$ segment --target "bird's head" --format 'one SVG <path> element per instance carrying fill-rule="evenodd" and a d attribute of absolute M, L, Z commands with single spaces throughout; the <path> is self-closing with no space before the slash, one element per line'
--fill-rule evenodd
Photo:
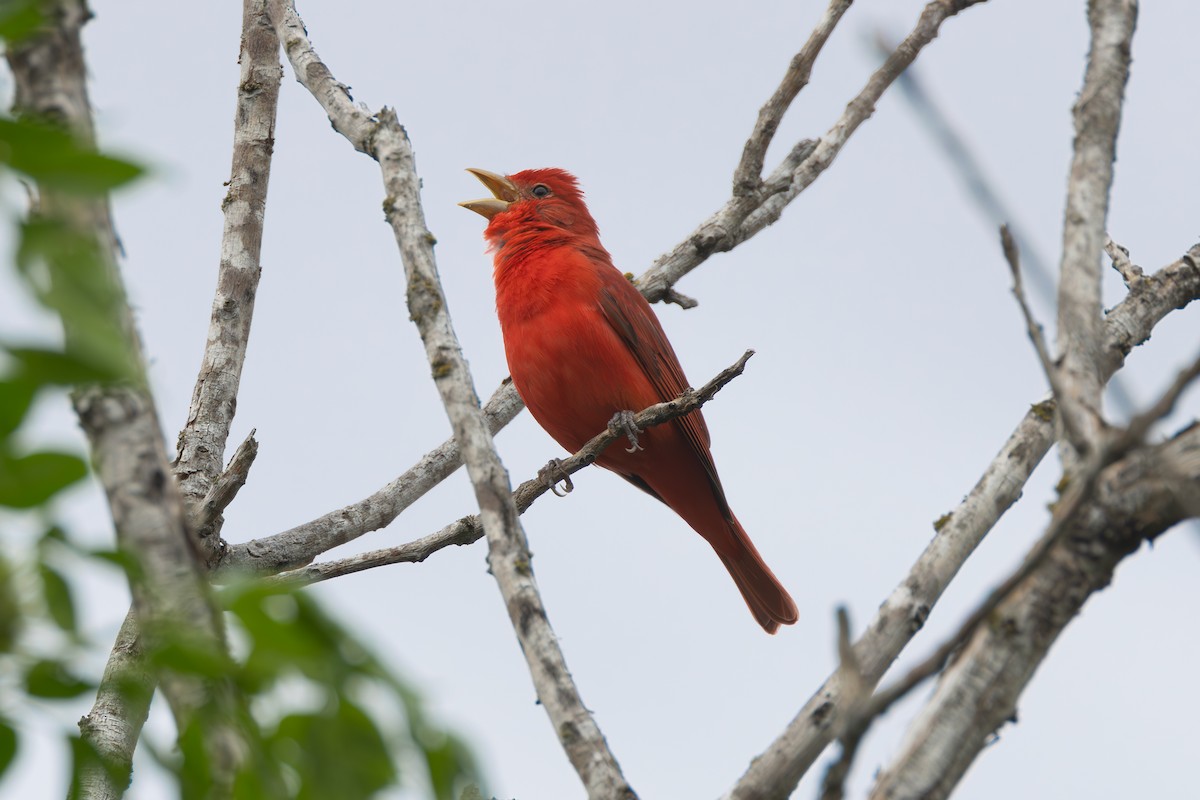
<path fill-rule="evenodd" d="M 554 228 L 570 235 L 596 237 L 597 227 L 586 206 L 576 178 L 566 171 L 558 168 L 529 169 L 506 176 L 480 169 L 471 168 L 467 170 L 475 176 L 492 192 L 493 197 L 461 202 L 461 206 L 480 214 L 490 221 L 485 235 L 495 241 L 523 228 L 537 229 Z"/>

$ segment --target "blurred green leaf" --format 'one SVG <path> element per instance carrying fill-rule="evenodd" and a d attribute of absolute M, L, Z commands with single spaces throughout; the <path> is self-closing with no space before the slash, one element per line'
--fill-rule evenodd
<path fill-rule="evenodd" d="M 367 798 L 396 781 L 397 775 L 387 744 L 372 718 L 360 708 L 342 697 L 333 708 L 321 713 L 292 714 L 281 720 L 273 740 L 272 755 L 295 770 L 302 780 L 296 800 L 322 800 L 333 797 L 348 800 Z"/>
<path fill-rule="evenodd" d="M 204 740 L 204 724 L 202 718 L 197 718 L 180 734 L 177 745 L 183 760 L 179 763 L 180 793 L 181 800 L 204 800 L 213 796 L 212 768 Z"/>
<path fill-rule="evenodd" d="M 23 619 L 20 600 L 16 590 L 14 570 L 8 560 L 0 553 L 0 654 L 14 651 L 22 626 Z"/>
<path fill-rule="evenodd" d="M 93 685 L 81 680 L 75 676 L 60 662 L 49 659 L 34 662 L 25 675 L 26 690 L 31 696 L 49 699 L 64 699 L 76 697 L 93 689 Z"/>
<path fill-rule="evenodd" d="M 82 776 L 94 769 L 106 769 L 114 786 L 127 787 L 131 778 L 129 769 L 106 761 L 100 753 L 89 742 L 74 734 L 68 734 L 66 738 L 72 755 L 72 764 L 71 787 L 67 796 L 73 798 L 83 797 Z"/>
<path fill-rule="evenodd" d="M 234 670 L 234 664 L 227 654 L 211 647 L 207 642 L 199 640 L 186 631 L 174 629 L 163 632 L 163 644 L 150 654 L 151 664 L 157 669 L 168 669 L 176 672 L 214 679 L 222 679 L 228 677 Z"/>
<path fill-rule="evenodd" d="M 62 352 L 53 350 L 34 348 L 10 348 L 7 353 L 19 364 L 21 378 L 35 385 L 69 385 L 117 380 L 125 376 L 112 368 L 113 364 L 103 361 L 89 360 L 87 351 Z"/>
<path fill-rule="evenodd" d="M 63 630 L 69 633 L 77 633 L 77 622 L 73 598 L 69 584 L 58 571 L 43 562 L 38 565 L 43 588 L 43 593 L 47 609 L 54 622 Z"/>
<path fill-rule="evenodd" d="M 25 38 L 40 26 L 43 18 L 40 0 L 4 0 L 0 5 L 0 38 L 9 43 L 13 43 Z"/>
<path fill-rule="evenodd" d="M 0 117 L 0 160 L 39 183 L 42 188 L 50 188 L 85 194 L 103 193 L 128 183 L 144 173 L 142 168 L 129 162 L 99 153 L 80 145 L 72 135 L 61 128 L 31 119 L 14 119 Z"/>
<path fill-rule="evenodd" d="M 10 725 L 6 719 L 0 717 L 0 776 L 2 776 L 14 759 L 18 748 L 18 738 L 15 729 Z"/>
<path fill-rule="evenodd" d="M 315 681 L 338 689 L 344 681 L 348 671 L 337 655 L 339 644 L 336 628 L 331 629 L 309 598 L 301 594 L 255 587 L 235 589 L 225 595 L 229 610 L 245 630 L 253 644 L 242 668 L 242 682 L 249 691 L 259 691 L 272 685 L 281 676 L 291 671 L 297 671 Z"/>
<path fill-rule="evenodd" d="M 80 457 L 71 454 L 55 452 L 39 452 L 17 457 L 0 451 L 0 505 L 15 508 L 30 508 L 43 504 L 54 495 L 87 475 L 87 465 Z"/>
<path fill-rule="evenodd" d="M 17 256 L 17 267 L 42 304 L 59 314 L 67 331 L 66 352 L 73 362 L 113 379 L 139 380 L 140 375 L 123 324 L 123 298 L 95 241 L 57 220 L 34 218 L 22 224 Z"/>
<path fill-rule="evenodd" d="M 6 437 L 19 427 L 30 407 L 35 396 L 37 387 L 28 381 L 10 379 L 0 380 L 0 437 Z"/>

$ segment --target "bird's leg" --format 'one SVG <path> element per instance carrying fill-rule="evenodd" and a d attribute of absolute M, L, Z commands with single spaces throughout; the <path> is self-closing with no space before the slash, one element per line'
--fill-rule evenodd
<path fill-rule="evenodd" d="M 626 452 L 633 453 L 643 449 L 638 442 L 639 430 L 634 422 L 635 414 L 631 410 L 618 411 L 608 424 L 608 430 L 614 434 L 625 435 L 628 439 L 631 446 L 626 448 Z"/>
<path fill-rule="evenodd" d="M 561 459 L 554 458 L 538 471 L 538 479 L 548 487 L 553 494 L 562 497 L 574 490 L 570 475 L 564 470 Z M 560 492 L 556 485 L 561 481 L 564 489 Z"/>

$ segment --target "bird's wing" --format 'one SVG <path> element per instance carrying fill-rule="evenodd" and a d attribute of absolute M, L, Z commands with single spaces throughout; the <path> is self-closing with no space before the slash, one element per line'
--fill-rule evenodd
<path fill-rule="evenodd" d="M 657 391 L 661 402 L 673 400 L 689 386 L 678 359 L 658 320 L 647 302 L 628 279 L 615 268 L 601 270 L 602 285 L 599 295 L 599 306 L 609 324 L 633 355 L 646 376 Z M 724 502 L 724 495 L 710 451 L 710 435 L 701 412 L 697 410 L 673 421 L 683 433 L 704 466 L 717 496 Z"/>

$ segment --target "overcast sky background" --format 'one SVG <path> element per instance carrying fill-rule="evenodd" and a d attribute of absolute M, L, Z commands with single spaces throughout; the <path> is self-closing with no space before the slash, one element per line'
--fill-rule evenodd
<path fill-rule="evenodd" d="M 932 537 L 931 522 L 962 499 L 1045 385 L 1014 300 L 995 232 L 899 95 L 890 90 L 829 171 L 788 208 L 781 221 L 731 253 L 714 257 L 677 286 L 700 307 L 655 306 L 694 385 L 756 348 L 746 372 L 705 409 L 728 498 L 766 559 L 797 600 L 801 622 L 771 638 L 759 630 L 711 549 L 667 509 L 601 469 L 580 473 L 569 499 L 543 498 L 524 516 L 538 580 L 572 672 L 631 783 L 644 798 L 714 798 L 729 787 L 835 667 L 834 607 L 846 604 L 859 631 Z M 320 56 L 369 108 L 394 105 L 416 148 L 426 214 L 456 329 L 485 399 L 506 375 L 481 218 L 454 205 L 482 193 L 466 166 L 503 172 L 557 165 L 577 173 L 616 265 L 639 274 L 721 204 L 754 117 L 826 5 L 822 2 L 563 3 L 307 2 L 299 7 Z M 262 447 L 247 485 L 227 514 L 225 538 L 240 541 L 286 529 L 373 493 L 450 433 L 404 300 L 402 264 L 382 213 L 378 166 L 343 141 L 287 67 L 282 87 L 258 303 L 230 450 L 254 427 Z M 149 164 L 154 174 L 114 202 L 129 293 L 136 306 L 167 440 L 183 425 L 206 334 L 218 257 L 236 83 L 240 3 L 180 6 L 130 0 L 97 4 L 85 40 L 101 144 Z M 1197 687 L 1200 535 L 1181 528 L 1130 558 L 1058 642 L 1019 704 L 1019 724 L 1005 727 L 963 780 L 957 797 L 1185 798 L 1193 787 L 1200 695 Z M 584 796 L 534 692 L 480 544 L 440 552 L 428 560 L 338 579 L 311 590 L 423 690 L 433 710 L 474 745 L 497 798 L 554 800 Z M 978 154 L 1033 248 L 1057 265 L 1074 102 L 1088 45 L 1084 3 L 991 1 L 950 20 L 916 63 L 923 81 Z M 1200 236 L 1200 196 L 1196 195 L 1200 6 L 1186 0 L 1145 3 L 1135 40 L 1109 230 L 1148 271 L 1174 260 Z M 767 168 L 799 138 L 822 135 L 879 62 L 869 43 L 877 29 L 899 38 L 912 28 L 922 3 L 859 0 L 846 16 L 779 132 Z M 1051 455 L 936 608 L 899 666 L 926 655 L 1041 534 L 1059 465 Z M 1141 405 L 1156 397 L 1200 343 L 1200 309 L 1171 314 L 1121 374 Z M 392 524 L 329 557 L 408 541 L 472 511 L 472 493 L 462 470 Z M 9 798 L 63 796 L 66 770 L 56 731 L 41 724 L 0 789 Z M 122 579 L 93 567 L 86 574 L 85 629 L 99 642 L 110 642 L 129 604 Z M 526 479 L 561 449 L 524 413 L 496 439 L 514 483 Z M 850 785 L 859 796 L 894 750 L 927 687 L 888 715 L 866 741 Z M 113 536 L 98 489 L 75 490 L 68 511 L 75 532 L 100 545 Z M 1 274 L 0 335 L 52 333 Z M 35 428 L 43 440 L 84 447 L 62 398 L 40 405 Z M 143 753 L 130 799 L 163 796 Z M 1200 413 L 1196 390 L 1163 431 L 1171 432 Z M 795 795 L 813 798 L 823 767 L 817 765 Z M 1124 287 L 1110 271 L 1105 303 L 1118 303 Z M 166 706 L 156 700 L 151 725 L 168 732 Z M 1034 310 L 1052 330 L 1053 306 L 1037 300 Z M 86 710 L 87 703 L 59 710 L 65 726 Z"/>

